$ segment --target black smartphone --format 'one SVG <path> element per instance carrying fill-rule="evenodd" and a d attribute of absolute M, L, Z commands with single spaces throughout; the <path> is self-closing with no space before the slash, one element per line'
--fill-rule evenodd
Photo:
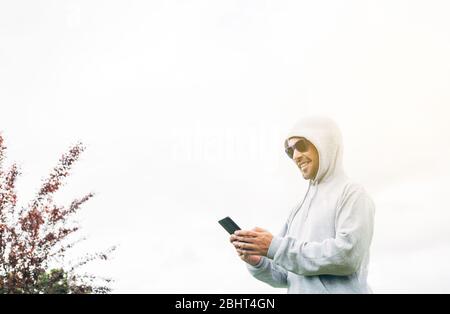
<path fill-rule="evenodd" d="M 241 228 L 229 217 L 227 217 L 218 221 L 221 226 L 231 235 L 232 234 L 237 230 L 241 230 Z"/>

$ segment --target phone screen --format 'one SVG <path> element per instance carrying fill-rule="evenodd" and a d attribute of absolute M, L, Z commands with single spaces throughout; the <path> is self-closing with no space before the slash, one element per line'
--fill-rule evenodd
<path fill-rule="evenodd" d="M 223 219 L 218 221 L 222 226 L 229 234 L 233 234 L 236 230 L 241 230 L 241 228 L 229 217 L 227 217 Z"/>

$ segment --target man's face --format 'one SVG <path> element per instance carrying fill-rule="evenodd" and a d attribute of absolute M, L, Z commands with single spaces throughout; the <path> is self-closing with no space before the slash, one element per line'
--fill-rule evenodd
<path fill-rule="evenodd" d="M 319 155 L 317 150 L 313 144 L 304 138 L 300 137 L 293 137 L 288 140 L 288 146 L 295 147 L 296 143 L 300 141 L 305 141 L 305 145 L 296 145 L 302 149 L 294 149 L 292 159 L 300 169 L 305 180 L 310 180 L 314 179 L 317 174 L 319 166 Z"/>

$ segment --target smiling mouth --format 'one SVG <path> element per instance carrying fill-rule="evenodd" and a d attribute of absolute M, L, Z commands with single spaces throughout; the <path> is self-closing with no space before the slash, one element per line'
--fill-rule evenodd
<path fill-rule="evenodd" d="M 309 166 L 310 162 L 301 162 L 303 163 L 298 163 L 298 165 L 302 171 L 305 171 L 308 166 Z"/>

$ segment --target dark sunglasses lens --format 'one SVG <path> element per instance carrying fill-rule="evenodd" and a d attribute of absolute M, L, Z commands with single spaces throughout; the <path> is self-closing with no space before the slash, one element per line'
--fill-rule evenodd
<path fill-rule="evenodd" d="M 286 154 L 290 157 L 288 158 L 291 158 L 292 160 L 294 151 L 292 147 L 286 147 L 285 152 L 286 150 Z"/>
<path fill-rule="evenodd" d="M 294 146 L 295 146 L 295 149 L 302 153 L 306 152 L 307 150 L 307 145 L 305 141 L 304 140 L 300 140 L 296 142 Z"/>
<path fill-rule="evenodd" d="M 306 152 L 308 149 L 308 144 L 303 140 L 298 140 L 293 146 L 289 146 L 285 148 L 286 153 L 292 160 L 294 153 L 294 149 L 302 153 Z"/>

